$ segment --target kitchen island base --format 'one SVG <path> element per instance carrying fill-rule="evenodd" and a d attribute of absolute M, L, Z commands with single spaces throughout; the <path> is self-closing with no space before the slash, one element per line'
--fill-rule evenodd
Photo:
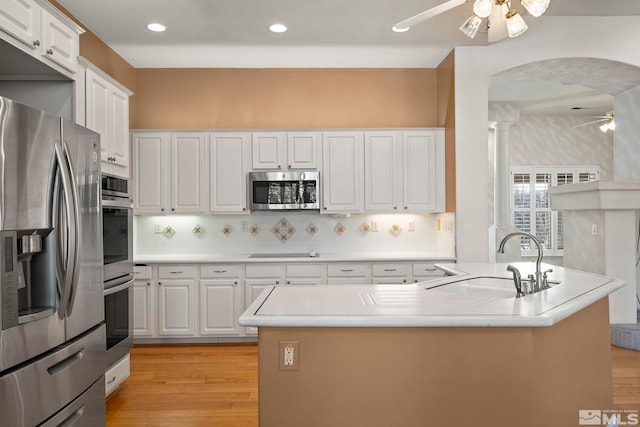
<path fill-rule="evenodd" d="M 338 327 L 259 327 L 259 418 L 261 427 L 420 426 L 475 426 L 565 427 L 579 425 L 579 411 L 613 408 L 608 298 L 604 298 L 551 327 L 418 327 L 414 328 Z M 281 370 L 281 341 L 297 341 L 297 370 Z"/>

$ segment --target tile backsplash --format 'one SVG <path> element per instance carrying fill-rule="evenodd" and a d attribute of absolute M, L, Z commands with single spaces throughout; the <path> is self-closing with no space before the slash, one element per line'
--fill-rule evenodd
<path fill-rule="evenodd" d="M 191 254 L 243 254 L 263 252 L 329 252 L 333 253 L 348 252 L 428 252 L 444 256 L 455 256 L 455 217 L 454 213 L 432 214 L 360 214 L 348 216 L 335 216 L 304 212 L 261 212 L 248 215 L 196 215 L 134 216 L 134 253 L 142 255 Z M 167 228 L 173 233 L 166 233 Z"/>

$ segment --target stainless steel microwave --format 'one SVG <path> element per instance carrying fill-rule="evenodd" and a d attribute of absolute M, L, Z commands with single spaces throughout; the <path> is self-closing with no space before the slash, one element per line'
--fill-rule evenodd
<path fill-rule="evenodd" d="M 251 210 L 319 210 L 319 182 L 320 174 L 316 171 L 299 171 L 277 172 L 249 172 L 249 206 Z"/>

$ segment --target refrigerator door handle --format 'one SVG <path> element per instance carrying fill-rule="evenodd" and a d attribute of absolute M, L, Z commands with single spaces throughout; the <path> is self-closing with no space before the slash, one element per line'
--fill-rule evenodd
<path fill-rule="evenodd" d="M 59 318 L 63 319 L 67 314 L 69 298 L 71 293 L 71 289 L 73 277 L 73 267 L 75 263 L 75 259 L 76 251 L 70 247 L 76 241 L 77 237 L 75 234 L 77 230 L 71 223 L 73 208 L 73 201 L 70 189 L 73 184 L 69 175 L 69 170 L 66 164 L 65 153 L 60 141 L 55 140 L 55 153 L 58 165 L 64 196 L 64 205 L 66 214 L 67 230 L 66 234 L 68 239 L 67 248 L 67 257 L 64 270 L 64 279 L 58 312 Z"/>
<path fill-rule="evenodd" d="M 67 144 L 63 140 L 63 149 L 65 157 L 66 157 L 68 170 L 71 178 L 71 184 L 70 188 L 73 202 L 73 227 L 75 230 L 73 234 L 75 239 L 71 240 L 72 246 L 73 259 L 74 261 L 72 271 L 71 289 L 70 289 L 67 312 L 68 317 L 72 312 L 79 281 L 80 238 L 81 234 L 81 228 L 79 206 L 79 198 L 75 179 L 75 175 Z"/>

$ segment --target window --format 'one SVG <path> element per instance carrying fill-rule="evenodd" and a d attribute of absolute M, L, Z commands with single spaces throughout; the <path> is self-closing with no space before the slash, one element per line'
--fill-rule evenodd
<path fill-rule="evenodd" d="M 549 190 L 552 186 L 594 181 L 599 179 L 599 166 L 552 166 L 548 167 L 518 166 L 511 168 L 511 200 L 512 222 L 516 228 L 534 235 L 539 239 L 546 255 L 557 256 L 562 256 L 564 245 L 562 212 L 551 210 Z M 536 255 L 537 251 L 529 238 L 521 237 L 521 249 L 523 255 Z"/>

